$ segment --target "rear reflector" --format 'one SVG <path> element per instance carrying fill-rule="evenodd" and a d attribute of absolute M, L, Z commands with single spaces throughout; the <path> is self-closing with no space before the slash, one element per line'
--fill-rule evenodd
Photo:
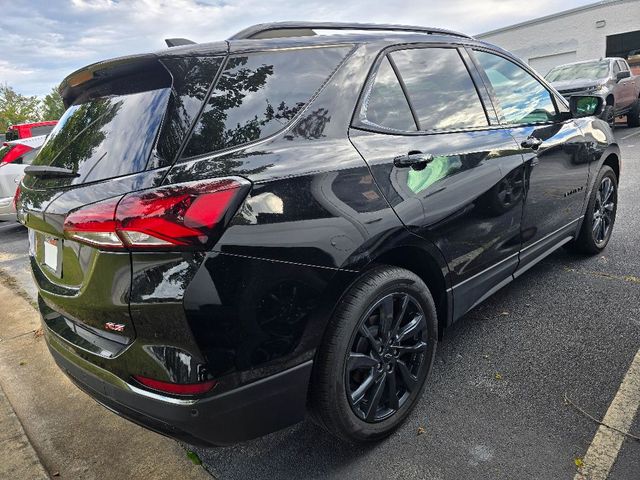
<path fill-rule="evenodd" d="M 178 184 L 137 192 L 95 203 L 71 212 L 67 217 L 64 224 L 65 236 L 74 240 L 104 249 L 128 249 L 132 250 L 198 248 L 206 247 L 221 234 L 221 230 L 237 209 L 248 193 L 251 182 L 237 176 L 219 179 Z"/>
<path fill-rule="evenodd" d="M 160 392 L 181 395 L 196 395 L 203 394 L 211 390 L 216 385 L 216 381 L 212 380 L 204 382 L 192 384 L 180 384 L 161 381 L 141 376 L 134 375 L 133 378 L 143 385 L 149 388 Z"/>

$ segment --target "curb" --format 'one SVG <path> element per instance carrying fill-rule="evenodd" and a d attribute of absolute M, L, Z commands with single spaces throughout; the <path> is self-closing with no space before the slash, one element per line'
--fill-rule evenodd
<path fill-rule="evenodd" d="M 50 478 L 36 453 L 10 403 L 6 397 L 0 384 L 0 478 L 19 478 L 37 480 Z"/>

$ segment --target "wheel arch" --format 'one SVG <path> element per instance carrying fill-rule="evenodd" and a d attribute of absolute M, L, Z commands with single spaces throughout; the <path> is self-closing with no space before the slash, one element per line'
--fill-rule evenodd
<path fill-rule="evenodd" d="M 604 162 L 603 160 L 602 166 L 606 165 L 612 168 L 618 180 L 620 179 L 621 168 L 620 159 L 616 153 L 612 152 L 607 156 L 606 156 Z"/>
<path fill-rule="evenodd" d="M 435 253 L 417 244 L 409 244 L 396 246 L 377 255 L 367 266 L 367 270 L 380 265 L 388 265 L 406 269 L 418 275 L 425 283 L 429 289 L 435 303 L 438 317 L 438 335 L 441 340 L 446 327 L 451 323 L 453 300 L 447 285 L 448 267 L 442 262 L 437 260 Z"/>

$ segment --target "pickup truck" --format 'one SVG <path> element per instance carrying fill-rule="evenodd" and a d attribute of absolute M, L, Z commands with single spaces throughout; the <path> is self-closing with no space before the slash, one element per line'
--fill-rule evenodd
<path fill-rule="evenodd" d="M 603 98 L 605 105 L 601 115 L 602 119 L 613 125 L 617 117 L 626 115 L 628 127 L 640 127 L 640 76 L 633 75 L 626 60 L 622 58 L 612 57 L 573 63 L 554 67 L 544 78 L 561 94 L 567 99 L 574 95 L 584 95 L 599 96 Z"/>

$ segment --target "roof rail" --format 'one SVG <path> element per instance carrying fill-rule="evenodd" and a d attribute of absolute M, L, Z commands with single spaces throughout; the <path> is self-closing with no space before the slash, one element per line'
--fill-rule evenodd
<path fill-rule="evenodd" d="M 316 34 L 313 30 L 358 30 L 381 31 L 410 32 L 428 34 L 443 34 L 466 38 L 474 38 L 468 35 L 457 32 L 444 29 L 414 26 L 391 24 L 353 23 L 331 22 L 273 22 L 253 25 L 231 36 L 228 40 L 252 39 L 261 38 L 274 38 L 292 36 L 311 36 Z M 287 33 L 285 31 L 296 31 Z"/>

